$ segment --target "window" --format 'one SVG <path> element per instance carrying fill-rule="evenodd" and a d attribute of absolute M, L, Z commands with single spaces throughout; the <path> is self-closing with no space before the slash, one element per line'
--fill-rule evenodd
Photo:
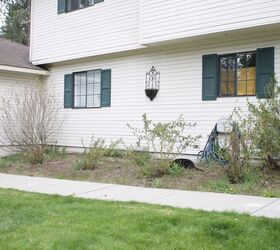
<path fill-rule="evenodd" d="M 101 70 L 94 70 L 85 72 L 78 73 L 74 73 L 74 108 L 96 108 L 101 107 Z"/>
<path fill-rule="evenodd" d="M 202 55 L 202 101 L 212 101 L 217 100 L 217 97 L 230 96 L 255 96 L 258 98 L 270 98 L 267 92 L 267 88 L 275 71 L 275 51 L 274 47 L 267 47 L 263 48 L 257 48 L 256 51 L 248 52 L 235 53 L 224 55 L 212 54 Z"/>
<path fill-rule="evenodd" d="M 219 56 L 219 90 L 220 96 L 251 96 L 256 94 L 256 52 L 247 52 L 241 53 L 227 55 L 223 55 Z"/>
<path fill-rule="evenodd" d="M 97 3 L 103 2 L 105 0 L 58 0 L 58 14 L 64 13 L 66 12 L 70 12 L 79 9 L 85 8 L 93 5 Z"/>
<path fill-rule="evenodd" d="M 67 12 L 83 8 L 93 5 L 95 4 L 94 0 L 67 0 Z"/>
<path fill-rule="evenodd" d="M 88 108 L 111 107 L 111 69 L 105 69 L 103 70 L 99 69 L 97 70 L 92 70 L 80 72 L 73 73 L 64 75 L 64 108 L 70 109 L 75 108 Z"/>

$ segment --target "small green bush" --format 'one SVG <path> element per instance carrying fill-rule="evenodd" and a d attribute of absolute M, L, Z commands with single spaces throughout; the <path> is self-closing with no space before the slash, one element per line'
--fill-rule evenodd
<path fill-rule="evenodd" d="M 66 155 L 65 149 L 64 147 L 62 148 L 55 146 L 47 146 L 44 151 L 44 162 L 46 162 L 58 160 L 62 158 Z"/>
<path fill-rule="evenodd" d="M 119 149 L 121 148 L 125 148 L 125 145 L 122 139 L 118 139 L 120 140 L 112 141 L 111 143 L 108 147 L 104 148 L 104 156 L 107 157 L 119 158 L 123 158 L 125 157 L 125 153 L 124 150 Z"/>
<path fill-rule="evenodd" d="M 74 163 L 74 168 L 81 170 L 92 170 L 96 168 L 100 162 L 105 153 L 106 149 L 105 148 L 105 140 L 100 138 L 94 139 L 94 135 L 91 140 L 91 142 L 88 149 L 85 149 L 85 150 L 81 158 Z"/>
<path fill-rule="evenodd" d="M 183 171 L 184 171 L 184 167 L 177 163 L 173 163 L 169 168 L 169 170 L 168 170 L 170 175 L 176 177 L 182 175 Z"/>

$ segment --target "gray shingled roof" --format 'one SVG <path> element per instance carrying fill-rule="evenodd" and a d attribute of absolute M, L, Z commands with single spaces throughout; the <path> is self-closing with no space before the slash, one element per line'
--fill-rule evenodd
<path fill-rule="evenodd" d="M 29 62 L 29 47 L 12 41 L 1 38 L 0 39 L 0 65 L 10 66 L 23 68 L 39 70 L 43 70 L 40 67 L 33 65 Z"/>

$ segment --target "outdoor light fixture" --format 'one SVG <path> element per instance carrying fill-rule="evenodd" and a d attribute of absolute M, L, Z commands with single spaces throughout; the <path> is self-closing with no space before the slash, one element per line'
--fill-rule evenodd
<path fill-rule="evenodd" d="M 146 83 L 145 90 L 146 96 L 150 98 L 151 102 L 155 98 L 159 90 L 160 86 L 160 72 L 156 70 L 154 66 L 153 65 L 150 71 L 146 73 Z"/>

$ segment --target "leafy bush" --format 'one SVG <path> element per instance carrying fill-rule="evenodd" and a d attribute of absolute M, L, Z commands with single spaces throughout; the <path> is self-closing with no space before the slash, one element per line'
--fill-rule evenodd
<path fill-rule="evenodd" d="M 133 131 L 133 135 L 137 137 L 136 150 L 144 152 L 154 152 L 154 159 L 152 156 L 146 160 L 143 160 L 142 155 L 140 159 L 136 159 L 143 163 L 143 174 L 149 176 L 154 177 L 158 177 L 169 173 L 170 167 L 176 158 L 181 154 L 189 147 L 197 147 L 197 143 L 200 137 L 201 136 L 197 136 L 185 135 L 185 130 L 196 126 L 196 124 L 188 123 L 184 120 L 182 114 L 178 119 L 174 121 L 163 123 L 162 122 L 154 123 L 148 119 L 146 114 L 143 115 L 143 121 L 144 125 L 141 129 L 133 127 L 128 124 L 128 127 Z"/>
<path fill-rule="evenodd" d="M 169 168 L 169 174 L 176 177 L 181 175 L 183 173 L 184 167 L 183 168 L 180 164 L 176 163 L 173 163 Z"/>
<path fill-rule="evenodd" d="M 88 149 L 85 149 L 85 150 L 81 158 L 74 163 L 74 168 L 81 170 L 91 170 L 95 169 L 104 155 L 105 151 L 105 140 L 100 138 L 94 139 L 94 135 L 91 140 L 91 142 Z"/>
<path fill-rule="evenodd" d="M 160 169 L 159 171 L 158 166 L 156 162 L 153 158 L 151 154 L 147 151 L 142 151 L 128 150 L 126 153 L 127 158 L 132 161 L 133 166 L 135 166 L 138 173 L 139 173 L 144 176 L 151 177 L 159 177 L 162 175 Z"/>
<path fill-rule="evenodd" d="M 125 147 L 125 145 L 122 139 L 118 139 L 120 140 L 112 141 L 111 144 L 109 146 L 104 148 L 104 156 L 109 157 L 118 158 L 122 158 L 126 155 L 125 154 L 124 150 L 119 149 Z"/>
<path fill-rule="evenodd" d="M 248 113 L 244 115 L 244 114 L 240 109 L 235 111 L 233 115 L 235 121 L 238 125 L 242 136 L 242 153 L 244 157 L 253 158 L 257 157 L 258 158 L 264 159 L 264 166 L 272 169 L 275 168 L 279 168 L 280 150 L 280 88 L 277 84 L 276 78 L 273 77 L 267 91 L 267 99 L 258 100 L 256 104 L 248 101 Z"/>
<path fill-rule="evenodd" d="M 60 159 L 66 155 L 65 148 L 60 148 L 56 146 L 48 146 L 45 148 L 44 155 L 44 162 L 59 160 Z"/>

